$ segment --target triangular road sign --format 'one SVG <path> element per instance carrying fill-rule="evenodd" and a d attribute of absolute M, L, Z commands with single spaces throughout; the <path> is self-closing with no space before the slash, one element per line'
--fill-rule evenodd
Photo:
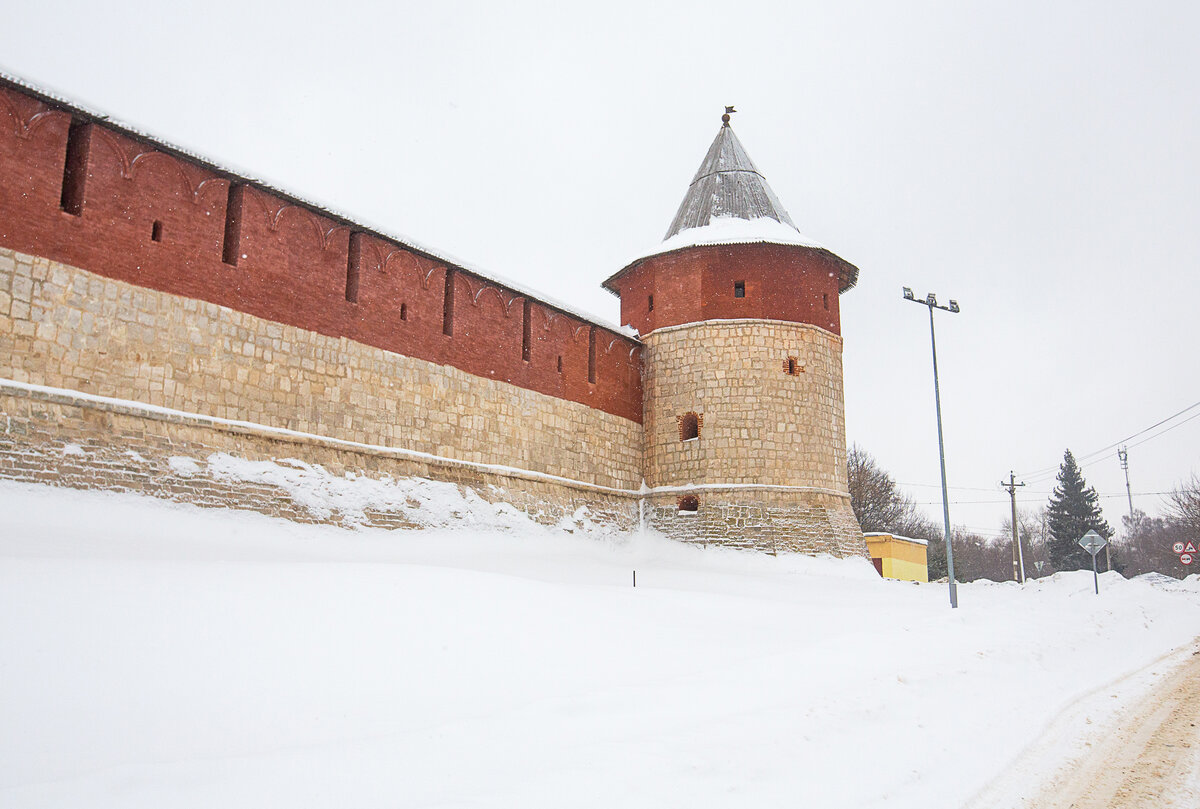
<path fill-rule="evenodd" d="M 1194 543 L 1189 541 L 1184 548 L 1184 553 L 1196 553 L 1197 549 Z"/>

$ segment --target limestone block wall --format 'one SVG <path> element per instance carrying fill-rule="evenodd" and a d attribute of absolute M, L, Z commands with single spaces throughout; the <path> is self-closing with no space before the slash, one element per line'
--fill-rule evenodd
<path fill-rule="evenodd" d="M 136 286 L 45 259 L 0 248 L 0 378 L 140 402 L 209 417 L 238 420 L 367 445 L 400 448 L 477 464 L 497 464 L 620 490 L 635 490 L 641 483 L 642 429 L 637 422 L 584 405 L 419 359 L 271 321 L 211 303 Z"/>
<path fill-rule="evenodd" d="M 794 552 L 866 556 L 865 543 L 851 507 L 846 478 L 846 450 L 840 337 L 813 325 L 768 320 L 742 319 L 702 322 L 658 329 L 645 337 L 644 425 L 646 446 L 645 477 L 650 490 L 645 507 L 647 525 L 680 541 L 728 545 L 773 553 Z"/>
<path fill-rule="evenodd" d="M 654 492 L 646 499 L 645 519 L 648 526 L 675 540 L 697 544 L 716 544 L 775 554 L 789 552 L 810 554 L 827 553 L 840 557 L 868 555 L 862 533 L 851 508 L 848 495 L 830 491 L 759 487 L 731 488 L 710 487 Z M 678 508 L 680 496 L 693 495 L 699 503 L 696 511 L 683 511 Z"/>
<path fill-rule="evenodd" d="M 314 465 L 335 478 L 369 478 L 392 485 L 397 479 L 414 478 L 445 482 L 490 503 L 511 505 L 541 523 L 580 528 L 588 522 L 608 530 L 629 530 L 638 524 L 637 492 L 620 492 L 540 475 L 428 457 L 319 436 L 304 435 L 246 423 L 227 423 L 205 416 L 158 409 L 134 403 L 0 381 L 0 478 L 78 488 L 139 493 L 200 506 L 238 508 L 301 522 L 361 525 L 396 529 L 423 527 L 421 503 L 402 494 L 361 503 L 351 496 L 314 500 L 310 492 L 280 483 L 277 473 L 251 477 L 231 473 L 220 457 L 279 463 L 273 469 Z M 470 514 L 452 518 L 468 524 Z"/>
<path fill-rule="evenodd" d="M 744 484 L 816 487 L 847 493 L 841 337 L 814 326 L 789 322 L 741 319 L 703 322 L 659 329 L 644 337 L 644 424 L 646 448 L 645 478 L 650 487 L 698 484 Z M 681 441 L 680 418 L 695 412 L 701 421 L 698 439 Z"/>

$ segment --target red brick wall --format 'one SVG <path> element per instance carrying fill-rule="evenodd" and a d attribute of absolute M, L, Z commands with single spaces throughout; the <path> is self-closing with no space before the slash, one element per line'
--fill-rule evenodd
<path fill-rule="evenodd" d="M 757 318 L 807 323 L 840 335 L 840 317 L 838 304 L 839 266 L 836 260 L 822 251 L 801 247 L 761 244 L 694 247 L 649 258 L 614 281 L 621 294 L 621 323 L 633 326 L 643 335 L 662 327 L 713 319 Z M 735 297 L 735 282 L 744 282 L 745 297 Z M 654 295 L 654 311 L 648 309 L 648 296 Z"/>
<path fill-rule="evenodd" d="M 356 260 L 351 261 L 352 226 L 253 186 L 243 186 L 236 267 L 222 261 L 231 178 L 97 123 L 80 130 L 86 174 L 81 215 L 75 216 L 61 209 L 71 113 L 0 84 L 0 246 L 51 259 L 139 285 L 220 304 L 261 317 L 442 364 L 590 406 L 639 422 L 643 419 L 639 344 L 531 299 L 529 361 L 523 359 L 524 295 L 365 232 L 356 237 Z M 453 273 L 453 335 L 442 333 L 447 270 Z M 595 330 L 595 384 L 588 382 L 590 333 Z M 357 276 L 356 302 L 347 301 L 348 264 Z M 161 222 L 161 242 L 151 239 L 155 221 Z"/>

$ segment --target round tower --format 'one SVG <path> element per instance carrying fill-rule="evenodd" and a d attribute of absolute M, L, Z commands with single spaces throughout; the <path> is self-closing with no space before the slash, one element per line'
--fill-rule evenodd
<path fill-rule="evenodd" d="M 649 524 L 668 535 L 686 541 L 725 544 L 767 551 L 829 552 L 839 556 L 867 554 L 862 534 L 851 508 L 847 483 L 839 296 L 857 283 L 858 269 L 800 233 L 734 134 L 726 117 L 692 182 L 662 244 L 609 278 L 603 285 L 621 297 L 621 322 L 637 329 L 643 342 L 646 513 Z"/>

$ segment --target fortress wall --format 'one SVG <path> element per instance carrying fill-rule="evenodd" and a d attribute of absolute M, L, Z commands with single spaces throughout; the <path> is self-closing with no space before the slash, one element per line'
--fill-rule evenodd
<path fill-rule="evenodd" d="M 346 339 L 584 405 L 636 422 L 642 418 L 639 343 L 412 247 L 387 240 L 383 236 L 162 146 L 0 82 L 0 246 L 53 260 L 134 285 L 199 300 L 329 337 Z"/>
<path fill-rule="evenodd" d="M 631 530 L 638 522 L 637 496 L 450 461 L 420 458 L 379 448 L 352 446 L 316 436 L 285 435 L 251 425 L 226 425 L 204 417 L 149 411 L 134 404 L 89 399 L 74 393 L 26 389 L 0 381 L 0 478 L 85 489 L 138 493 L 203 507 L 230 507 L 306 523 L 348 524 L 395 529 L 470 522 L 470 516 L 432 513 L 422 506 L 421 495 L 446 498 L 445 494 L 405 485 L 404 478 L 448 482 L 496 506 L 494 516 L 513 506 L 541 523 L 574 529 L 588 522 L 609 530 Z M 231 467 L 226 456 L 249 462 L 267 462 L 264 473 Z M 369 505 L 361 501 L 363 477 L 379 484 Z M 489 515 L 460 500 L 486 526 Z M 282 480 L 286 476 L 311 481 L 298 487 Z M 325 497 L 318 487 L 333 476 Z M 319 465 L 328 475 L 308 469 L 304 465 Z"/>
<path fill-rule="evenodd" d="M 163 407 L 193 415 L 183 420 L 155 420 L 133 411 L 112 416 L 111 407 L 70 401 L 47 408 L 9 399 L 2 416 L 8 419 L 0 449 L 13 463 L 0 463 L 0 475 L 77 483 L 103 481 L 110 465 L 119 488 L 142 474 L 152 490 L 170 453 L 201 457 L 218 450 L 253 458 L 289 457 L 377 474 L 417 474 L 479 487 L 483 497 L 499 485 L 531 511 L 555 516 L 587 503 L 632 520 L 637 510 L 633 491 L 641 482 L 642 433 L 640 424 L 602 410 L 424 360 L 283 324 L 211 303 L 139 286 L 44 259 L 0 248 L 0 379 Z M 236 420 L 324 437 L 325 443 L 245 434 L 210 422 L 212 418 Z M 64 473 L 63 445 L 85 444 L 90 458 L 106 460 L 73 477 Z M 456 461 L 415 461 L 384 450 L 338 448 L 338 441 L 427 453 Z M 150 469 L 130 469 L 107 463 L 130 449 L 153 461 Z M 587 333 L 567 344 L 586 373 Z M 482 471 L 471 465 L 492 464 L 520 469 Z M 230 505 L 240 503 L 235 488 L 226 487 Z M 547 481 L 545 474 L 577 481 Z M 78 466 L 79 455 L 64 460 Z"/>

